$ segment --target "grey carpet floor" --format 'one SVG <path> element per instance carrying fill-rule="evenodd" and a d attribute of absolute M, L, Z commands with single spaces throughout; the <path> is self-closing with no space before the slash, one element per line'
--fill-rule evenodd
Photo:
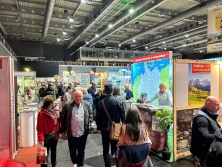
<path fill-rule="evenodd" d="M 102 146 L 101 135 L 96 133 L 96 134 L 91 133 L 93 134 L 89 134 L 87 141 L 86 148 L 85 153 L 86 151 L 85 158 L 85 167 L 103 167 L 104 163 L 102 153 Z M 72 167 L 72 163 L 70 159 L 67 139 L 60 139 L 58 143 L 57 150 L 57 166 L 60 167 Z M 188 158 L 180 160 L 172 164 L 167 163 L 155 155 L 151 154 L 150 156 L 153 163 L 154 167 L 194 167 L 194 163 L 192 158 Z M 113 167 L 115 166 L 115 161 L 113 158 L 111 159 Z M 52 165 L 48 165 L 49 167 Z"/>

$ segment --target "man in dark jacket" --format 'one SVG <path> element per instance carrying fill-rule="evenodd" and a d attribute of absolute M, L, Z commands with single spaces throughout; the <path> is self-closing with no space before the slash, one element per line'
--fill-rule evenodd
<path fill-rule="evenodd" d="M 110 132 L 110 128 L 111 124 L 102 105 L 102 101 L 100 101 L 97 106 L 97 114 L 96 119 L 97 129 L 100 134 L 101 132 L 102 137 L 103 151 L 103 156 L 105 164 L 105 167 L 111 167 L 111 163 L 109 155 L 109 142 L 111 145 L 111 151 L 114 153 L 117 161 L 117 147 L 116 147 L 118 140 L 110 140 L 109 136 Z M 105 94 L 106 92 L 106 97 L 104 98 L 104 102 L 110 116 L 113 122 L 118 123 L 120 123 L 120 120 L 123 124 L 125 120 L 125 112 L 123 107 L 123 103 L 118 99 L 116 97 L 112 96 L 112 93 L 113 89 L 111 85 L 105 85 L 104 88 Z"/>
<path fill-rule="evenodd" d="M 209 148 L 213 141 L 214 141 L 215 137 L 214 132 L 215 134 L 216 129 L 220 128 L 220 126 L 217 121 L 218 114 L 217 113 L 220 107 L 220 100 L 216 97 L 212 96 L 208 96 L 205 101 L 205 105 L 197 112 L 193 119 L 192 129 L 191 142 L 191 147 L 190 149 L 191 153 L 199 159 L 201 167 L 203 167 L 206 154 Z"/>
<path fill-rule="evenodd" d="M 65 132 L 67 133 L 68 139 L 68 143 L 69 147 L 70 155 L 73 165 L 73 167 L 80 167 L 84 166 L 85 147 L 88 134 L 89 130 L 89 121 L 91 116 L 91 112 L 89 103 L 83 100 L 83 94 L 81 90 L 76 90 L 73 95 L 74 96 L 74 100 L 70 102 L 63 107 L 61 118 L 61 132 L 63 137 L 65 136 Z"/>
<path fill-rule="evenodd" d="M 222 161 L 222 129 L 217 129 L 215 132 L 215 139 L 211 145 L 208 151 L 205 162 L 205 166 L 203 167 L 221 167 Z"/>

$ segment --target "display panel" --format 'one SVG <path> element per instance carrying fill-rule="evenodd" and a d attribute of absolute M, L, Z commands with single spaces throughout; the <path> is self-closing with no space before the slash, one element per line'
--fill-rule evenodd
<path fill-rule="evenodd" d="M 170 71 L 169 73 L 170 67 L 170 59 L 168 58 L 164 58 L 162 59 L 154 59 L 156 60 L 151 59 L 151 61 L 148 61 L 136 63 L 133 64 L 133 69 L 132 82 L 133 88 L 134 100 L 135 100 L 146 94 L 146 98 L 145 100 L 151 99 L 159 90 L 159 84 L 161 83 L 165 83 L 167 87 L 167 89 L 172 88 L 172 75 L 170 78 Z M 157 104 L 158 100 L 152 102 L 153 104 Z"/>

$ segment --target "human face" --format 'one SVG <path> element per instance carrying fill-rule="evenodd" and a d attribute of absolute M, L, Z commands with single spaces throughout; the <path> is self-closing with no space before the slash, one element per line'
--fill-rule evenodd
<path fill-rule="evenodd" d="M 210 104 L 209 102 L 209 110 L 214 113 L 217 113 L 220 108 L 220 100 L 218 99 L 213 100 Z"/>
<path fill-rule="evenodd" d="M 96 87 L 96 84 L 92 84 L 92 86 L 95 90 Z"/>
<path fill-rule="evenodd" d="M 81 90 L 76 90 L 73 95 L 74 96 L 74 100 L 77 105 L 81 105 L 79 104 L 81 103 L 83 98 L 83 94 Z"/>
<path fill-rule="evenodd" d="M 165 85 L 161 84 L 160 83 L 159 90 L 160 88 L 160 92 L 164 92 L 166 89 Z"/>

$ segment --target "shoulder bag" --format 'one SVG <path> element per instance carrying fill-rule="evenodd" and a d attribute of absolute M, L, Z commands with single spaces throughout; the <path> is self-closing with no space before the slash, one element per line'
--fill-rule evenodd
<path fill-rule="evenodd" d="M 109 120 L 111 125 L 110 130 L 110 134 L 109 136 L 111 140 L 118 140 L 120 133 L 120 132 L 122 125 L 121 123 L 117 123 L 113 122 L 104 103 L 104 99 L 103 98 L 102 103 L 103 107 Z"/>

